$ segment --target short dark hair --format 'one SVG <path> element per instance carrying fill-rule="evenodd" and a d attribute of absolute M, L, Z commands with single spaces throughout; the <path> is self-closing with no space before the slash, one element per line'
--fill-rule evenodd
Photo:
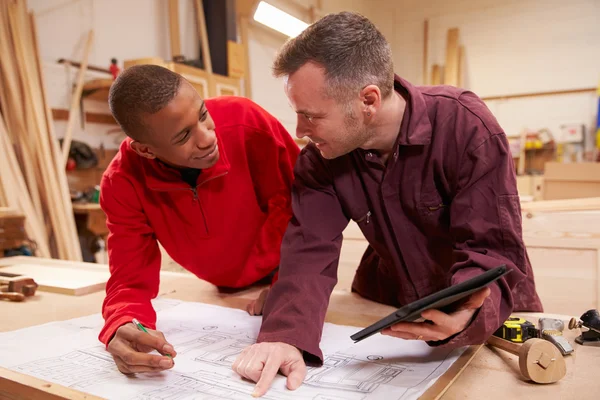
<path fill-rule="evenodd" d="M 282 46 L 273 65 L 273 72 L 276 77 L 286 76 L 295 72 L 307 62 L 314 62 L 324 68 L 327 84 L 327 90 L 329 95 L 341 101 L 348 99 L 352 95 L 358 93 L 362 88 L 372 83 L 379 87 L 383 98 L 387 98 L 393 91 L 394 74 L 391 50 L 388 42 L 374 24 L 365 17 L 357 13 L 349 12 L 341 12 L 334 14 L 329 14 L 308 27 L 297 37 L 289 40 Z"/>
<path fill-rule="evenodd" d="M 147 128 L 143 124 L 142 117 L 144 113 L 152 114 L 161 110 L 176 96 L 183 78 L 178 74 L 166 68 L 156 65 L 137 65 L 128 68 L 120 74 L 111 86 L 109 93 L 109 104 L 112 115 L 125 133 L 134 140 L 141 141 L 148 138 L 144 135 Z"/>

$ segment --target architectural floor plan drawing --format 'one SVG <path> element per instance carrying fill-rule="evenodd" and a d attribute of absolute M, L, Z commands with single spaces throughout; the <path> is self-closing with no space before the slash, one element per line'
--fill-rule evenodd
<path fill-rule="evenodd" d="M 0 366 L 109 399 L 162 400 L 219 399 L 250 399 L 255 384 L 243 380 L 231 370 L 231 365 L 246 346 L 254 343 L 260 326 L 260 318 L 247 315 L 244 311 L 197 303 L 182 302 L 171 300 L 158 300 L 154 302 L 158 317 L 158 327 L 177 351 L 174 368 L 168 371 L 125 376 L 118 371 L 111 356 L 96 339 L 103 322 L 99 315 L 48 324 L 0 334 Z M 417 398 L 462 355 L 462 349 L 452 351 L 432 348 L 421 342 L 407 341 L 379 335 L 355 344 L 349 337 L 358 328 L 326 324 L 321 344 L 325 356 L 324 365 L 318 368 L 309 368 L 303 385 L 295 391 L 286 390 L 285 377 L 277 376 L 271 389 L 263 398 L 271 400 L 358 400 L 383 399 L 404 400 Z"/>
<path fill-rule="evenodd" d="M 319 368 L 312 368 L 305 379 L 305 384 L 316 387 L 330 388 L 356 392 L 371 393 L 375 390 L 382 384 L 386 384 L 403 372 L 407 367 L 378 363 L 377 361 L 367 362 L 339 353 L 325 358 L 323 367 Z"/>

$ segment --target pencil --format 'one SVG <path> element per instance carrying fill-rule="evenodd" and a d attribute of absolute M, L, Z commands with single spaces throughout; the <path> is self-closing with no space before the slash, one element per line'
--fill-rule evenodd
<path fill-rule="evenodd" d="M 132 321 L 137 327 L 137 328 L 146 333 L 149 333 L 145 327 L 135 318 L 133 318 Z M 170 357 L 171 358 L 173 357 L 169 354 L 167 353 L 163 355 Z"/>

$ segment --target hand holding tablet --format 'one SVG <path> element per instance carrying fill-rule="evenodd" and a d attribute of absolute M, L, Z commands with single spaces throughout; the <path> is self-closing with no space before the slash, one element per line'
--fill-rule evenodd
<path fill-rule="evenodd" d="M 427 310 L 438 310 L 444 312 L 449 312 L 457 302 L 483 289 L 493 282 L 511 272 L 505 265 L 501 265 L 464 282 L 447 288 L 432 294 L 400 308 L 388 316 L 365 328 L 351 336 L 351 339 L 357 342 L 365 339 L 372 335 L 392 326 L 400 322 L 414 322 L 421 318 L 421 313 Z"/>

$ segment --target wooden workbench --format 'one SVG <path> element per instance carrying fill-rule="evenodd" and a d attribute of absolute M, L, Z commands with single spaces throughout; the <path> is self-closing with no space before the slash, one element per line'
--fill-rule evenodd
<path fill-rule="evenodd" d="M 575 355 L 567 357 L 567 374 L 560 382 L 550 385 L 539 385 L 526 382 L 520 377 L 517 356 L 483 346 L 456 378 L 456 367 L 454 374 L 441 377 L 438 386 L 447 386 L 455 378 L 454 382 L 442 394 L 441 399 L 488 399 L 525 398 L 529 400 L 570 399 L 596 399 L 600 390 L 600 347 L 586 347 L 575 344 Z M 0 302 L 0 313 L 2 320 L 0 331 L 9 331 L 49 322 L 80 317 L 100 312 L 104 291 L 82 296 L 72 296 L 42 292 L 22 303 Z M 234 293 L 223 293 L 213 286 L 188 274 L 161 271 L 161 284 L 159 296 L 187 301 L 201 302 L 223 306 L 244 309 L 247 303 L 256 297 L 262 288 L 255 287 Z M 391 312 L 391 307 L 369 301 L 347 291 L 337 289 L 332 295 L 326 321 L 345 325 L 364 326 Z M 61 390 L 71 391 L 56 385 L 44 386 L 43 381 L 28 376 L 32 386 L 38 386 L 38 391 L 25 393 L 8 398 L 19 399 L 31 398 L 33 392 L 38 399 L 41 391 L 52 391 L 65 394 Z M 55 264 L 74 263 L 55 260 L 44 260 L 27 257 L 0 260 L 0 265 L 31 263 Z M 3 382 L 7 385 L 10 379 L 23 380 L 23 376 L 19 377 L 10 371 L 0 368 L 0 398 L 2 398 Z M 542 314 L 520 314 L 535 323 Z M 579 330 L 564 332 L 570 341 L 579 334 Z M 86 267 L 105 268 L 107 267 L 87 263 Z M 430 390 L 425 394 L 429 398 L 435 398 Z"/>

